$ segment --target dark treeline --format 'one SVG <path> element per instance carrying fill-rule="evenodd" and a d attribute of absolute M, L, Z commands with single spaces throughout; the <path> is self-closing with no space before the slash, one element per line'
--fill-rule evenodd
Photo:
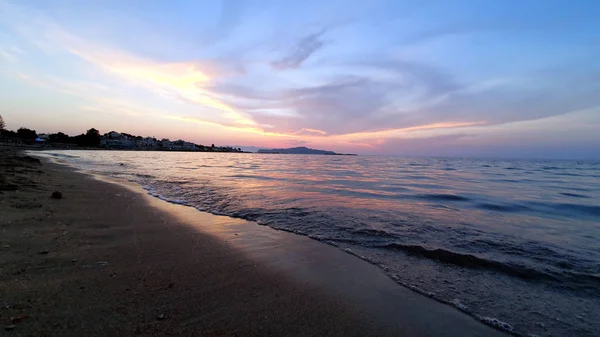
<path fill-rule="evenodd" d="M 22 127 L 16 131 L 8 130 L 4 121 L 0 114 L 0 143 L 7 144 L 17 144 L 34 145 L 40 147 L 49 147 L 68 148 L 77 147 L 109 149 L 132 150 L 161 151 L 191 151 L 214 152 L 244 152 L 239 148 L 235 148 L 228 146 L 224 146 L 218 147 L 213 144 L 209 146 L 200 145 L 181 140 L 171 141 L 168 139 L 159 140 L 153 137 L 145 137 L 112 131 L 102 136 L 97 129 L 92 128 L 81 134 L 74 136 L 70 136 L 62 132 L 47 134 L 39 134 L 34 130 Z"/>
<path fill-rule="evenodd" d="M 100 145 L 101 137 L 99 131 L 93 128 L 84 133 L 76 136 L 70 136 L 62 132 L 51 134 L 48 135 L 46 141 L 50 143 L 67 144 L 81 146 L 89 146 L 91 147 Z M 15 131 L 0 129 L 0 136 L 4 138 L 15 139 L 19 139 L 25 143 L 34 143 L 38 137 L 37 131 L 22 127 Z"/>

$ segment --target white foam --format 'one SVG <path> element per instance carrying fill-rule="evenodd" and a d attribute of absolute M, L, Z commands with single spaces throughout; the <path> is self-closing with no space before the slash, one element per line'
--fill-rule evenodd
<path fill-rule="evenodd" d="M 469 311 L 467 306 L 461 303 L 460 302 L 458 299 L 453 299 L 451 302 L 455 307 L 462 311 L 467 312 Z"/>
<path fill-rule="evenodd" d="M 496 328 L 509 332 L 513 332 L 514 328 L 509 324 L 505 322 L 503 322 L 495 318 L 491 317 L 488 317 L 481 316 L 477 317 L 483 322 Z"/>

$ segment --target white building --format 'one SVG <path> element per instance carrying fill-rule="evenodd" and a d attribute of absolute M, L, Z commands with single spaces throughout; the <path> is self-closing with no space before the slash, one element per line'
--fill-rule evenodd
<path fill-rule="evenodd" d="M 147 138 L 137 139 L 135 141 L 135 146 L 139 148 L 154 148 L 158 146 L 158 144 L 157 140 L 151 137 L 145 137 Z"/>

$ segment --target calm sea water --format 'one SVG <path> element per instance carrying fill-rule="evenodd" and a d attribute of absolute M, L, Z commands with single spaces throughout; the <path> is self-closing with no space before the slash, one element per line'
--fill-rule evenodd
<path fill-rule="evenodd" d="M 582 161 L 509 160 L 332 156 L 91 151 L 52 151 L 47 153 L 84 170 L 125 178 L 140 184 L 152 194 L 168 201 L 188 205 L 204 211 L 252 220 L 274 228 L 298 233 L 335 246 L 381 267 L 396 281 L 418 292 L 454 306 L 483 321 L 524 336 L 600 336 L 600 162 Z"/>

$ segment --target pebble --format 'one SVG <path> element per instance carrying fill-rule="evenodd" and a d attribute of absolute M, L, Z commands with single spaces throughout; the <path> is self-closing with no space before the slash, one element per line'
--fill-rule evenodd
<path fill-rule="evenodd" d="M 8 331 L 14 330 L 16 327 L 16 325 L 7 325 L 9 326 L 5 326 L 5 330 Z"/>
<path fill-rule="evenodd" d="M 59 191 L 56 191 L 51 194 L 51 198 L 56 199 L 62 199 L 63 195 L 63 193 Z"/>
<path fill-rule="evenodd" d="M 157 316 L 157 320 L 162 320 L 166 317 L 165 316 L 164 314 L 160 314 Z"/>
<path fill-rule="evenodd" d="M 96 262 L 96 265 L 100 267 L 104 267 L 108 266 L 108 262 L 104 261 L 100 261 Z"/>
<path fill-rule="evenodd" d="M 44 255 L 49 254 L 49 251 L 47 250 L 41 250 L 43 251 L 39 251 L 38 254 Z"/>

